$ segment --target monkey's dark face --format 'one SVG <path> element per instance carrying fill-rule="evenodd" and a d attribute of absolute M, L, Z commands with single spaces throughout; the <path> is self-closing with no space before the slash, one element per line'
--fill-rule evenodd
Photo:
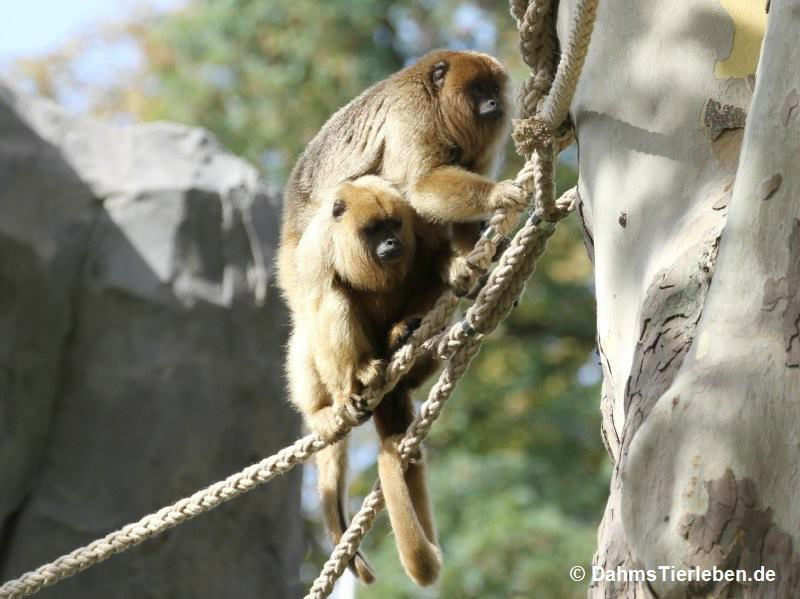
<path fill-rule="evenodd" d="M 505 134 L 510 121 L 511 106 L 508 97 L 508 75 L 502 64 L 488 55 L 472 52 L 436 51 L 423 58 L 418 67 L 427 72 L 427 86 L 437 105 L 437 113 L 450 139 L 448 160 L 471 170 L 481 171 L 488 154 L 494 153 Z"/>
<path fill-rule="evenodd" d="M 339 277 L 358 290 L 385 292 L 395 289 L 404 281 L 414 255 L 415 247 L 411 210 L 401 196 L 388 193 L 384 190 L 347 183 L 340 186 L 332 208 L 334 239 L 334 267 Z"/>
<path fill-rule="evenodd" d="M 402 221 L 398 218 L 386 218 L 378 216 L 361 228 L 360 235 L 376 260 L 383 265 L 390 265 L 402 260 L 406 251 L 402 239 Z"/>
<path fill-rule="evenodd" d="M 466 92 L 471 98 L 476 120 L 493 120 L 502 119 L 505 111 L 504 100 L 500 91 L 500 86 L 495 79 L 483 77 L 472 81 L 467 88 Z"/>

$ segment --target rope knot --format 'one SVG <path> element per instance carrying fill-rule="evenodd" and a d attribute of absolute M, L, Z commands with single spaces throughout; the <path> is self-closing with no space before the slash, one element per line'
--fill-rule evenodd
<path fill-rule="evenodd" d="M 536 116 L 513 120 L 513 129 L 512 136 L 517 152 L 522 156 L 530 157 L 536 149 L 546 147 L 553 143 L 554 134 L 550 124 Z"/>
<path fill-rule="evenodd" d="M 370 418 L 372 412 L 370 408 L 368 398 L 364 395 L 360 395 L 352 394 L 350 398 L 339 407 L 336 415 L 340 430 L 333 440 L 338 440 L 342 438 L 352 429 L 360 425 Z"/>

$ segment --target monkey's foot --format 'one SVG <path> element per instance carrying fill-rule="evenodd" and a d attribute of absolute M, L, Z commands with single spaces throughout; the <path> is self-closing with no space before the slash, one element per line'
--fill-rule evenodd
<path fill-rule="evenodd" d="M 376 579 L 374 571 L 359 550 L 354 556 L 349 565 L 350 570 L 363 582 L 366 584 L 372 584 Z"/>
<path fill-rule="evenodd" d="M 379 387 L 383 385 L 385 381 L 385 377 L 386 361 L 379 359 L 373 359 L 359 369 L 355 374 L 356 379 L 365 388 L 375 386 Z"/>
<path fill-rule="evenodd" d="M 407 342 L 422 322 L 422 317 L 415 316 L 404 319 L 393 326 L 390 332 L 388 345 L 390 352 L 394 352 Z"/>
<path fill-rule="evenodd" d="M 356 426 L 360 425 L 369 420 L 372 415 L 372 412 L 369 408 L 364 398 L 358 394 L 352 394 L 347 402 L 347 412 L 354 421 L 352 424 Z"/>
<path fill-rule="evenodd" d="M 494 210 L 499 209 L 503 209 L 521 212 L 527 208 L 528 204 L 528 196 L 524 189 L 512 180 L 505 180 L 495 184 L 488 198 L 490 207 Z"/>

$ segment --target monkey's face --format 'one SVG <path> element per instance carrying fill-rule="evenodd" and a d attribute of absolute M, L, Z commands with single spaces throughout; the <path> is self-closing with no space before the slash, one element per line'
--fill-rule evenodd
<path fill-rule="evenodd" d="M 487 156 L 496 152 L 497 146 L 506 135 L 510 123 L 511 103 L 508 98 L 509 77 L 503 65 L 491 56 L 475 52 L 436 51 L 423 58 L 420 64 L 427 72 L 428 87 L 436 99 L 440 119 L 451 140 L 451 161 L 470 170 L 482 171 L 486 168 Z"/>
<path fill-rule="evenodd" d="M 353 287 L 362 291 L 385 292 L 395 290 L 405 279 L 415 252 L 415 240 L 413 229 L 411 209 L 399 194 L 383 182 L 377 186 L 371 177 L 365 177 L 353 183 L 343 183 L 338 187 L 331 209 L 331 215 L 333 219 L 334 267 L 339 277 Z M 372 184 L 360 183 L 368 179 Z"/>

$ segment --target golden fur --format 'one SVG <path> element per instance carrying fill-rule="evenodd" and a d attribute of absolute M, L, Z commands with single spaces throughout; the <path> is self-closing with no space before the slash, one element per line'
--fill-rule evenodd
<path fill-rule="evenodd" d="M 342 183 L 329 194 L 307 228 L 313 235 L 304 239 L 296 251 L 298 279 L 306 292 L 293 303 L 292 316 L 294 326 L 289 342 L 287 369 L 291 401 L 302 412 L 309 427 L 322 435 L 331 435 L 335 429 L 335 409 L 375 380 L 382 373 L 383 360 L 406 339 L 424 311 L 428 310 L 445 286 L 438 277 L 438 262 L 447 258 L 447 252 L 432 252 L 417 240 L 414 227 L 417 216 L 392 186 L 375 176 L 365 176 L 353 182 Z M 344 501 L 347 466 L 347 443 L 343 439 L 317 454 L 318 484 L 325 521 L 334 543 L 338 542 L 347 525 Z M 432 360 L 422 360 L 381 405 L 390 406 L 393 402 L 404 407 L 404 414 L 411 408 L 410 390 L 426 378 L 435 366 Z M 389 236 L 402 243 L 402 254 L 388 263 L 377 258 L 375 247 Z M 370 567 L 359 553 L 351 566 L 362 580 L 370 583 L 374 578 Z M 396 433 L 393 417 L 385 408 L 375 416 L 379 431 L 384 422 Z M 404 415 L 399 432 L 403 431 L 410 421 Z M 377 228 L 378 239 L 370 239 L 370 231 Z M 380 228 L 387 223 L 393 228 L 391 234 Z M 398 505 L 397 501 L 387 494 L 387 504 Z"/>

